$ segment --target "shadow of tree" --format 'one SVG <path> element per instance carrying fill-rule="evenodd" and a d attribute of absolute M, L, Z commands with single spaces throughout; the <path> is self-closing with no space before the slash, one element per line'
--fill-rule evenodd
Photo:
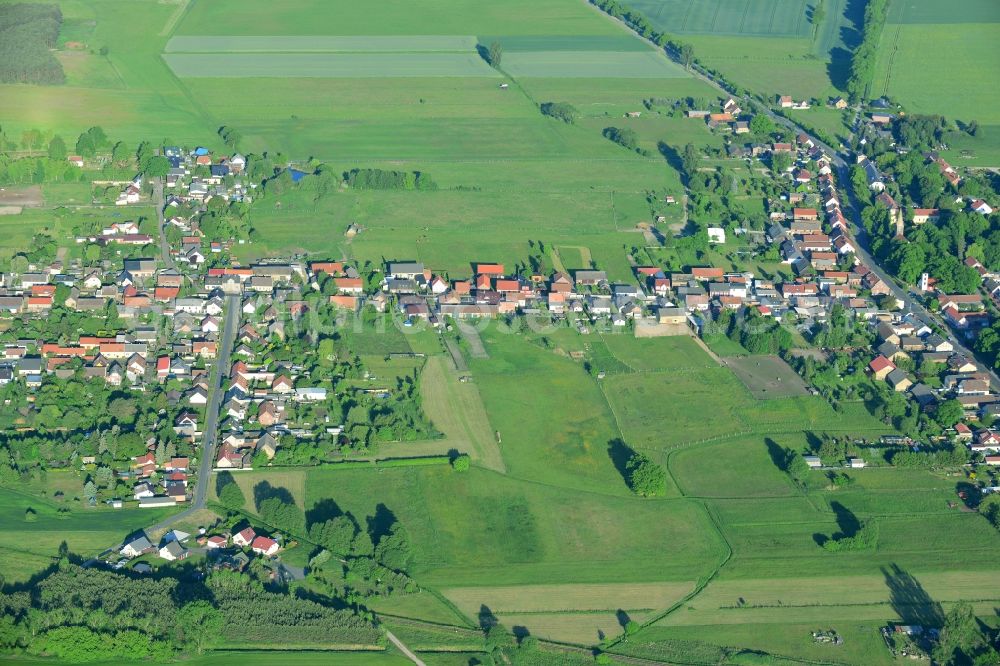
<path fill-rule="evenodd" d="M 788 472 L 789 464 L 789 457 L 786 449 L 770 438 L 765 438 L 765 444 L 768 450 L 768 453 L 774 465 L 783 472 Z"/>
<path fill-rule="evenodd" d="M 835 539 L 849 538 L 856 535 L 861 527 L 861 521 L 846 507 L 839 502 L 834 501 L 829 504 L 835 515 L 840 532 L 832 536 Z"/>
<path fill-rule="evenodd" d="M 683 162 L 680 154 L 670 145 L 663 141 L 659 141 L 657 145 L 657 149 L 671 167 L 679 173 L 685 186 L 689 184 L 689 178 L 683 166 Z"/>
<path fill-rule="evenodd" d="M 258 511 L 260 511 L 262 502 L 272 498 L 278 498 L 284 504 L 295 505 L 295 500 L 289 490 L 283 487 L 277 487 L 273 486 L 267 481 L 262 481 L 254 486 L 254 505 Z"/>
<path fill-rule="evenodd" d="M 333 499 L 329 498 L 324 498 L 318 502 L 306 512 L 306 522 L 308 527 L 318 523 L 322 523 L 334 518 L 341 516 L 345 513 Z"/>
<path fill-rule="evenodd" d="M 635 452 L 620 439 L 616 438 L 608 441 L 608 454 L 615 468 L 627 483 L 628 473 L 627 466 L 629 461 L 633 456 Z"/>
<path fill-rule="evenodd" d="M 480 628 L 484 631 L 488 631 L 499 624 L 499 620 L 490 608 L 486 605 L 482 604 L 477 618 L 479 623 Z"/>
<path fill-rule="evenodd" d="M 225 471 L 221 471 L 217 473 L 215 481 L 215 492 L 217 497 L 220 496 L 222 489 L 231 483 L 235 483 L 235 480 L 231 472 Z"/>
<path fill-rule="evenodd" d="M 894 611 L 905 624 L 919 625 L 926 627 L 941 627 L 944 622 L 944 613 L 939 603 L 933 600 L 917 579 L 896 564 L 881 569 L 890 594 L 890 603 Z"/>
<path fill-rule="evenodd" d="M 378 544 L 382 537 L 389 533 L 390 529 L 398 520 L 394 513 L 384 503 L 379 503 L 376 507 L 374 514 L 366 518 L 366 522 L 367 530 L 371 539 L 374 544 Z"/>

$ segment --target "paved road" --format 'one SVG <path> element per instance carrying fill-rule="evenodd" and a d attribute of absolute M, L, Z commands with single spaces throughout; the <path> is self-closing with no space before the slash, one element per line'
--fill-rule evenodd
<path fill-rule="evenodd" d="M 163 178 L 157 178 L 154 184 L 154 202 L 156 209 L 158 221 L 159 242 L 162 262 L 169 268 L 174 269 L 175 264 L 170 252 L 170 247 L 166 236 L 166 232 L 164 212 L 165 204 Z"/>
<path fill-rule="evenodd" d="M 187 509 L 147 528 L 148 532 L 167 527 L 189 516 L 205 506 L 215 455 L 215 447 L 218 434 L 218 420 L 224 394 L 222 387 L 223 379 L 228 376 L 231 354 L 239 326 L 240 312 L 240 299 L 238 295 L 228 295 L 226 299 L 223 330 L 209 394 L 209 401 L 206 407 L 207 416 L 203 430 L 199 469 L 194 495 Z"/>

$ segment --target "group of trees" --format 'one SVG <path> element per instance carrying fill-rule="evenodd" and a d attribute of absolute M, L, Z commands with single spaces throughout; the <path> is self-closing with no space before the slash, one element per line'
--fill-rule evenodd
<path fill-rule="evenodd" d="M 889 0 L 869 0 L 865 9 L 862 30 L 862 40 L 852 55 L 851 65 L 846 87 L 848 94 L 853 102 L 858 102 L 866 96 L 874 75 L 876 64 L 878 46 L 887 17 L 889 5 Z"/>
<path fill-rule="evenodd" d="M 606 127 L 602 132 L 603 136 L 629 150 L 639 151 L 638 140 L 638 135 L 633 129 L 629 128 Z"/>
<path fill-rule="evenodd" d="M 366 528 L 362 528 L 356 518 L 350 512 L 340 513 L 338 508 L 331 516 L 313 521 L 309 527 L 309 538 L 323 549 L 310 563 L 315 567 L 322 567 L 319 576 L 326 584 L 337 587 L 340 594 L 383 595 L 417 591 L 417 585 L 407 574 L 413 560 L 413 552 L 408 531 L 385 506 L 380 506 L 375 515 L 366 520 Z"/>
<path fill-rule="evenodd" d="M 888 153 L 878 157 L 879 166 L 893 177 L 897 203 L 905 210 L 918 207 L 939 209 L 938 220 L 920 225 L 907 225 L 904 238 L 898 238 L 890 210 L 880 202 L 871 200 L 861 211 L 861 220 L 870 237 L 872 253 L 887 269 L 906 284 L 915 285 L 921 273 L 927 272 L 937 280 L 937 288 L 944 293 L 977 293 L 981 280 L 979 272 L 963 263 L 966 257 L 975 257 L 991 270 L 1000 269 L 1000 215 L 985 216 L 964 210 L 964 201 L 956 203 L 953 188 L 946 184 L 936 164 L 926 162 L 918 152 L 912 152 L 904 156 Z M 855 188 L 864 197 L 869 190 L 859 177 Z M 978 186 L 968 191 L 963 183 L 962 191 L 979 192 Z"/>
<path fill-rule="evenodd" d="M 569 124 L 573 124 L 579 115 L 579 111 L 571 104 L 563 102 L 545 102 L 540 105 L 540 109 L 543 115 L 549 116 L 557 119 Z"/>
<path fill-rule="evenodd" d="M 65 83 L 65 77 L 62 66 L 50 50 L 56 47 L 63 16 L 58 5 L 41 3 L 0 4 L 0 83 L 24 83 L 50 85 Z"/>
<path fill-rule="evenodd" d="M 761 315 L 754 309 L 750 309 L 744 316 L 738 316 L 730 310 L 722 310 L 716 320 L 716 325 L 731 339 L 739 343 L 751 354 L 776 354 L 786 351 L 791 348 L 793 341 L 791 333 L 778 321 L 772 318 Z"/>

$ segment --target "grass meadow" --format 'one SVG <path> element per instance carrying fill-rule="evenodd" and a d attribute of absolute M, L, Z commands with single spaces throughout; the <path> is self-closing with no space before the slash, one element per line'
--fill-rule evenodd
<path fill-rule="evenodd" d="M 7 541 L 0 549 L 0 573 L 8 583 L 22 582 L 55 561 L 60 544 L 65 540 L 71 553 L 86 559 L 118 544 L 129 533 L 168 515 L 171 511 L 156 509 L 133 509 L 113 510 L 106 508 L 74 508 L 59 514 L 59 505 L 49 500 L 11 488 L 0 488 L 0 529 L 6 534 L 19 536 Z M 29 508 L 35 512 L 34 520 L 26 521 L 26 512 Z"/>

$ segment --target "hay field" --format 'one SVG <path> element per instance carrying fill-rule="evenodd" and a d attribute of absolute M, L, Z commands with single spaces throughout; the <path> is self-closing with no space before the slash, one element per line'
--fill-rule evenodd
<path fill-rule="evenodd" d="M 429 358 L 420 375 L 420 385 L 421 403 L 425 413 L 435 428 L 445 434 L 445 439 L 439 442 L 440 448 L 446 451 L 453 448 L 463 453 L 468 453 L 473 461 L 487 468 L 503 473 L 506 468 L 478 390 L 473 382 L 461 383 L 448 358 L 439 354 Z"/>

